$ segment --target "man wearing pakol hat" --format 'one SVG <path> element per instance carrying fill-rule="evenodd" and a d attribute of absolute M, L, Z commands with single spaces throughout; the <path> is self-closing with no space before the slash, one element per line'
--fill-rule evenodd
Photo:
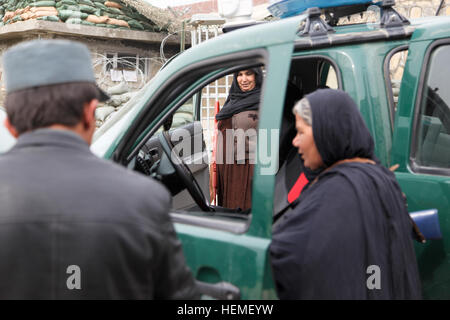
<path fill-rule="evenodd" d="M 185 263 L 180 242 L 177 238 L 168 213 L 171 202 L 170 194 L 157 182 L 114 164 L 98 158 L 91 153 L 89 147 L 95 127 L 95 109 L 98 102 L 109 98 L 96 86 L 89 50 L 82 44 L 61 40 L 37 40 L 20 44 L 6 51 L 3 57 L 4 76 L 7 94 L 5 105 L 8 117 L 5 124 L 9 131 L 18 138 L 17 143 L 11 150 L 0 157 L 0 299 L 181 299 L 198 298 L 193 278 Z"/>

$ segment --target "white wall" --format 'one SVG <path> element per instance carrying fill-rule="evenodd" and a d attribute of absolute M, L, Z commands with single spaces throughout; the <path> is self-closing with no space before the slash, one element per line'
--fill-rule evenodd
<path fill-rule="evenodd" d="M 188 5 L 190 4 L 202 2 L 208 2 L 212 0 L 144 0 L 153 5 L 162 8 L 167 8 L 168 6 L 172 7 Z"/>

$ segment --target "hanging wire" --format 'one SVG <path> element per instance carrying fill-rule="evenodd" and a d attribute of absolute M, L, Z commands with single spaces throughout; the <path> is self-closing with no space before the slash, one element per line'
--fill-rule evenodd
<path fill-rule="evenodd" d="M 165 56 L 164 51 L 164 47 L 165 43 L 169 37 L 179 33 L 183 31 L 182 29 L 181 29 L 169 34 L 162 40 L 160 47 L 160 58 L 164 63 L 167 62 L 168 59 Z"/>

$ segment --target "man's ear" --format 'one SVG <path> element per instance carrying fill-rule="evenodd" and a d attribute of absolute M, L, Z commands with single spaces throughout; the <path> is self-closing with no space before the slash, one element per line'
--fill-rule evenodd
<path fill-rule="evenodd" d="M 83 111 L 83 126 L 87 129 L 91 128 L 93 125 L 95 128 L 95 121 L 96 123 L 95 115 L 95 111 L 97 107 L 99 101 L 96 99 L 94 99 L 89 102 L 85 103 Z"/>
<path fill-rule="evenodd" d="M 19 134 L 17 130 L 11 123 L 9 120 L 9 118 L 6 118 L 4 121 L 4 125 L 13 137 L 18 138 L 19 136 Z"/>

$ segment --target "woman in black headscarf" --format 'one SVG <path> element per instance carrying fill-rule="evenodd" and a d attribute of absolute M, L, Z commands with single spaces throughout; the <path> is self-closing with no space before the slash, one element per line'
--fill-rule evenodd
<path fill-rule="evenodd" d="M 294 106 L 297 134 L 292 143 L 298 148 L 306 167 L 321 172 L 307 187 L 296 201 L 292 209 L 284 214 L 274 225 L 273 240 L 270 248 L 274 277 L 279 298 L 284 299 L 419 299 L 421 295 L 419 275 L 412 240 L 412 226 L 401 190 L 393 173 L 380 165 L 374 154 L 374 142 L 354 101 L 343 91 L 324 89 L 311 93 Z"/>
<path fill-rule="evenodd" d="M 217 115 L 219 135 L 217 141 L 217 152 L 216 156 L 217 166 L 217 187 L 218 205 L 229 208 L 246 210 L 251 207 L 251 185 L 253 174 L 253 163 L 256 144 L 256 133 L 258 122 L 258 111 L 261 91 L 262 79 L 262 70 L 259 68 L 252 68 L 235 73 L 228 97 L 223 107 Z M 245 141 L 245 146 L 239 143 L 238 140 Z M 241 132 L 235 131 L 242 128 Z M 230 130 L 234 128 L 234 132 Z"/>

